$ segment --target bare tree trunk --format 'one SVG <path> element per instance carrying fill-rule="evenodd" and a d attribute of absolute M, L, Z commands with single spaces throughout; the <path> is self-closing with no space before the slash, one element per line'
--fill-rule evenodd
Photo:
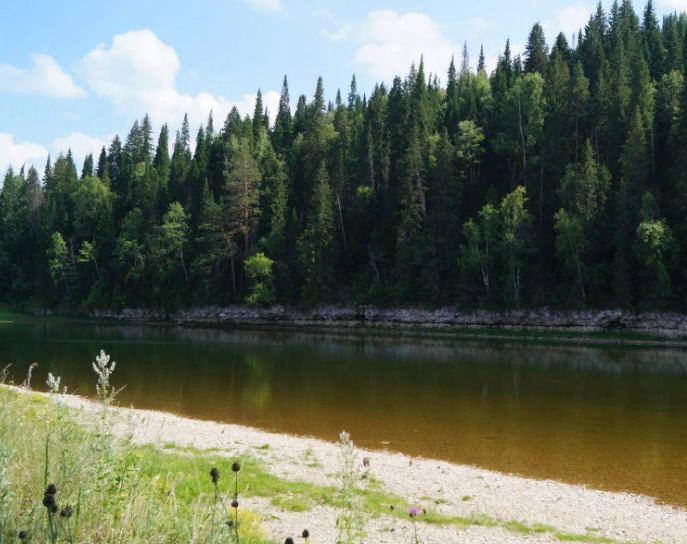
<path fill-rule="evenodd" d="M 571 239 L 569 239 L 570 244 L 572 253 L 575 260 L 576 265 L 578 272 L 578 274 L 583 300 L 586 306 L 586 295 L 583 283 L 583 278 L 578 254 L 575 250 Z"/>
<path fill-rule="evenodd" d="M 338 207 L 340 224 L 342 232 L 344 246 L 347 250 L 347 245 L 345 232 L 342 213 L 342 209 L 338 192 L 337 190 L 336 194 Z"/>
<path fill-rule="evenodd" d="M 233 291 L 235 295 L 237 290 L 236 286 L 236 282 L 235 263 L 234 257 L 232 254 L 231 259 L 232 278 L 233 286 Z"/>
<path fill-rule="evenodd" d="M 652 184 L 655 188 L 656 183 L 655 168 L 655 155 L 654 132 L 654 128 L 652 123 L 651 130 L 651 166 Z"/>
<path fill-rule="evenodd" d="M 578 159 L 578 148 L 579 126 L 579 112 L 576 111 L 575 119 L 576 123 L 575 134 L 575 160 L 577 163 Z"/>
<path fill-rule="evenodd" d="M 180 258 L 185 277 L 186 283 L 188 283 L 189 282 L 189 278 L 186 266 L 185 265 L 183 253 L 183 245 L 180 249 Z"/>
<path fill-rule="evenodd" d="M 381 283 L 381 279 L 374 259 L 372 255 L 370 248 L 368 244 L 368 251 L 371 261 L 371 263 L 375 272 L 377 280 L 378 285 L 379 284 Z"/>
<path fill-rule="evenodd" d="M 97 277 L 99 280 L 100 278 L 99 268 L 97 262 L 97 261 L 94 257 L 93 261 L 95 266 Z"/>
<path fill-rule="evenodd" d="M 519 84 L 517 88 L 518 106 L 518 119 L 519 129 L 521 137 L 523 158 L 523 169 L 525 169 L 527 165 L 526 156 L 526 150 L 524 134 L 522 126 L 521 112 L 520 89 Z"/>
<path fill-rule="evenodd" d="M 538 240 L 541 241 L 542 234 L 543 230 L 543 214 L 544 192 L 544 142 L 541 145 L 540 172 L 540 181 L 539 204 L 539 217 L 538 236 Z"/>

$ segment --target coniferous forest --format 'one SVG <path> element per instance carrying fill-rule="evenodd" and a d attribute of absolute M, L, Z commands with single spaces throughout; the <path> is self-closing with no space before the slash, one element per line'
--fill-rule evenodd
<path fill-rule="evenodd" d="M 298 96 L 293 109 L 285 76 L 279 108 L 272 127 L 259 92 L 253 117 L 242 118 L 235 108 L 225 119 L 208 118 L 193 136 L 187 118 L 175 136 L 165 126 L 154 128 L 148 116 L 135 123 L 124 140 L 117 137 L 96 157 L 90 154 L 79 169 L 69 152 L 49 159 L 42 174 L 33 168 L 6 171 L 0 197 L 0 297 L 4 302 L 77 308 L 170 307 L 238 302 L 297 304 L 458 305 L 465 308 L 613 307 L 684 310 L 687 303 L 687 141 L 687 14 L 671 14 L 659 23 L 651 0 L 640 15 L 627 0 L 605 11 L 601 5 L 571 43 L 560 33 L 549 45 L 539 22 L 530 30 L 524 58 L 511 54 L 508 40 L 493 72 L 487 75 L 481 51 L 476 74 L 471 70 L 467 45 L 444 74 L 427 74 L 422 61 L 407 73 L 360 95 L 354 76 L 349 89 L 327 95 L 321 77 L 314 86 L 314 98 Z"/>

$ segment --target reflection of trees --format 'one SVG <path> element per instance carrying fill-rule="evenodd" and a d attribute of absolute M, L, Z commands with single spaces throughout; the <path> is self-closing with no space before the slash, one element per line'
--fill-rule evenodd
<path fill-rule="evenodd" d="M 274 361 L 258 355 L 248 355 L 245 359 L 247 372 L 246 381 L 243 394 L 245 399 L 255 408 L 263 410 L 268 406 L 272 398 L 272 385 L 274 377 Z"/>

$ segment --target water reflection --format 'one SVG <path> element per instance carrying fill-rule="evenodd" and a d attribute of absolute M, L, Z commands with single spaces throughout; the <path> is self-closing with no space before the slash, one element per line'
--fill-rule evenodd
<path fill-rule="evenodd" d="M 127 384 L 120 402 L 142 408 L 162 409 L 194 417 L 238 423 L 335 440 L 342 428 L 350 432 L 360 445 L 380 448 L 385 441 L 395 450 L 544 478 L 551 477 L 605 488 L 645 493 L 677 504 L 687 504 L 687 474 L 684 458 L 687 415 L 687 353 L 676 349 L 631 349 L 620 347 L 550 346 L 509 343 L 492 344 L 427 340 L 384 340 L 378 337 L 336 337 L 298 333 L 116 326 L 83 326 L 48 324 L 0 325 L 0 367 L 12 362 L 15 380 L 21 382 L 31 361 L 39 362 L 33 385 L 41 389 L 48 371 L 60 376 L 70 391 L 93 396 L 96 380 L 89 363 L 102 348 L 118 362 L 112 381 L 116 385 Z"/>

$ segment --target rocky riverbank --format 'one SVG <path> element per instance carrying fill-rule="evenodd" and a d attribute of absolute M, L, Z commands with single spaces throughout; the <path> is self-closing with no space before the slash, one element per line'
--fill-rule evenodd
<path fill-rule="evenodd" d="M 212 306 L 183 309 L 172 313 L 153 309 L 125 309 L 119 312 L 108 310 L 92 310 L 86 315 L 93 318 L 105 318 L 136 322 L 168 322 L 181 325 L 214 324 L 225 326 L 326 326 L 342 328 L 367 327 L 441 329 L 447 332 L 462 330 L 519 330 L 581 333 L 598 332 L 622 332 L 674 338 L 687 337 L 687 315 L 673 312 L 661 313 L 638 313 L 625 310 L 602 310 L 572 311 L 541 309 L 492 312 L 484 310 L 464 311 L 449 307 L 437 309 L 405 308 L 382 309 L 371 306 L 360 306 L 353 308 L 326 306 L 310 310 L 303 310 L 277 305 L 270 308 L 259 308 L 242 305 Z M 67 311 L 36 308 L 33 313 L 37 316 L 56 315 L 68 315 Z"/>

